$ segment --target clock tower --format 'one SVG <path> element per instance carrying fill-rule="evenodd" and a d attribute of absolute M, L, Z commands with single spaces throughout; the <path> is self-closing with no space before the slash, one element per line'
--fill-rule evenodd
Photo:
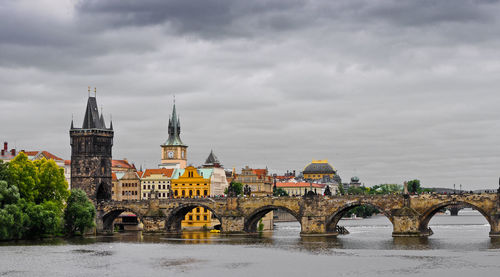
<path fill-rule="evenodd" d="M 184 145 L 180 137 L 180 121 L 176 113 L 175 100 L 171 117 L 169 118 L 168 131 L 168 139 L 161 146 L 161 163 L 159 166 L 163 168 L 179 168 L 184 169 L 187 164 L 187 147 L 189 146 Z"/>

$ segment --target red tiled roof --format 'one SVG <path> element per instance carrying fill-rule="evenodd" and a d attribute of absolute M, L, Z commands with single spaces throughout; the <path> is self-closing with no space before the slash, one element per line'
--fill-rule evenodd
<path fill-rule="evenodd" d="M 141 177 L 142 179 L 143 172 L 144 171 L 137 171 L 136 173 L 140 179 Z"/>
<path fill-rule="evenodd" d="M 265 169 L 253 169 L 252 172 L 258 176 L 260 178 L 264 178 L 267 174 L 267 170 Z"/>
<path fill-rule="evenodd" d="M 56 160 L 63 161 L 63 159 L 47 151 L 42 151 L 43 155 L 48 158 L 51 159 Z"/>
<path fill-rule="evenodd" d="M 40 152 L 38 151 L 24 151 L 24 153 L 28 156 L 35 156 Z"/>
<path fill-rule="evenodd" d="M 117 176 L 116 176 L 115 172 L 112 172 L 112 180 L 115 181 L 117 180 Z"/>
<path fill-rule="evenodd" d="M 71 160 L 65 160 L 64 163 L 66 165 L 70 165 L 71 164 Z"/>
<path fill-rule="evenodd" d="M 51 159 L 55 161 L 63 161 L 63 159 L 47 151 L 24 151 L 24 153 L 28 156 L 33 156 L 33 157 L 38 155 L 41 154 L 48 159 Z"/>
<path fill-rule="evenodd" d="M 131 169 L 135 168 L 134 166 L 130 164 L 127 160 L 112 160 L 112 167 L 126 168 Z"/>
<path fill-rule="evenodd" d="M 161 168 L 159 169 L 146 169 L 143 174 L 142 177 L 143 178 L 148 177 L 153 174 L 161 174 L 166 177 L 171 177 L 174 171 L 174 169 L 171 169 Z"/>
<path fill-rule="evenodd" d="M 310 183 L 304 182 L 296 182 L 298 183 L 292 182 L 277 182 L 276 185 L 278 188 L 282 188 L 301 187 L 310 187 L 311 185 Z M 317 188 L 324 188 L 326 184 L 322 184 L 312 183 L 312 187 Z"/>
<path fill-rule="evenodd" d="M 294 176 L 276 176 L 276 179 L 281 180 L 287 180 L 295 178 Z"/>

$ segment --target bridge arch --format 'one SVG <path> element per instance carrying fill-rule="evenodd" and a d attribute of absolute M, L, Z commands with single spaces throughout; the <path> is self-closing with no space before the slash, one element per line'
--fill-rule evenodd
<path fill-rule="evenodd" d="M 329 233 L 335 233 L 336 231 L 337 224 L 348 211 L 356 207 L 363 206 L 363 205 L 370 206 L 377 209 L 379 211 L 393 224 L 393 218 L 391 214 L 382 207 L 378 205 L 368 202 L 363 201 L 359 202 L 360 201 L 356 202 L 352 202 L 347 204 L 343 206 L 326 219 L 326 232 Z"/>
<path fill-rule="evenodd" d="M 250 213 L 249 215 L 245 217 L 244 226 L 244 231 L 246 232 L 253 233 L 257 232 L 257 227 L 258 223 L 260 220 L 262 218 L 268 213 L 274 210 L 280 209 L 285 211 L 292 215 L 302 226 L 301 220 L 301 216 L 292 210 L 285 206 L 275 205 L 267 205 L 258 208 Z"/>
<path fill-rule="evenodd" d="M 112 231 L 113 229 L 113 223 L 118 216 L 124 212 L 130 212 L 134 214 L 139 218 L 140 222 L 143 222 L 143 216 L 141 213 L 134 209 L 128 207 L 122 206 L 116 206 L 118 207 L 113 207 L 106 211 L 104 215 L 102 216 L 103 230 Z"/>
<path fill-rule="evenodd" d="M 488 213 L 477 205 L 470 203 L 466 201 L 449 200 L 435 205 L 429 208 L 420 216 L 420 220 L 419 227 L 420 231 L 424 232 L 428 230 L 428 225 L 430 221 L 434 216 L 438 212 L 442 209 L 449 206 L 458 205 L 463 205 L 467 207 L 470 207 L 480 212 L 486 219 L 490 225 L 491 231 L 493 231 L 494 222 Z"/>
<path fill-rule="evenodd" d="M 167 232 L 179 233 L 183 230 L 181 224 L 187 214 L 195 208 L 199 207 L 208 209 L 212 214 L 214 216 L 220 221 L 221 225 L 221 232 L 223 224 L 222 223 L 222 217 L 212 207 L 201 202 L 193 202 L 191 203 L 184 203 L 173 209 L 169 211 L 166 217 L 165 224 L 165 228 Z"/>

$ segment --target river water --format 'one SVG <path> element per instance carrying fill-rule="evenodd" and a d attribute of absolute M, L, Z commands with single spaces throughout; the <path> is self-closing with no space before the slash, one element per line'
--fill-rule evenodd
<path fill-rule="evenodd" d="M 500 241 L 488 238 L 489 224 L 479 213 L 465 209 L 458 216 L 436 215 L 429 224 L 435 234 L 427 239 L 391 237 L 392 225 L 383 215 L 359 220 L 341 220 L 339 224 L 347 227 L 351 234 L 337 237 L 299 237 L 300 227 L 298 222 L 276 223 L 276 230 L 258 235 L 225 235 L 205 233 L 186 233 L 176 236 L 168 236 L 159 234 L 121 233 L 110 236 L 79 238 L 69 240 L 55 239 L 32 242 L 0 242 L 0 276 L 190 276 L 404 276 L 500 276 Z"/>

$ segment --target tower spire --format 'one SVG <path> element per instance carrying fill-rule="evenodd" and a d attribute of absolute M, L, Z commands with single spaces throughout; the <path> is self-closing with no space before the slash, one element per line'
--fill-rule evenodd
<path fill-rule="evenodd" d="M 164 145 L 183 145 L 183 144 L 180 138 L 181 129 L 180 128 L 180 121 L 176 111 L 176 107 L 175 98 L 173 100 L 173 106 L 172 113 L 169 119 L 168 128 L 168 138 Z"/>

